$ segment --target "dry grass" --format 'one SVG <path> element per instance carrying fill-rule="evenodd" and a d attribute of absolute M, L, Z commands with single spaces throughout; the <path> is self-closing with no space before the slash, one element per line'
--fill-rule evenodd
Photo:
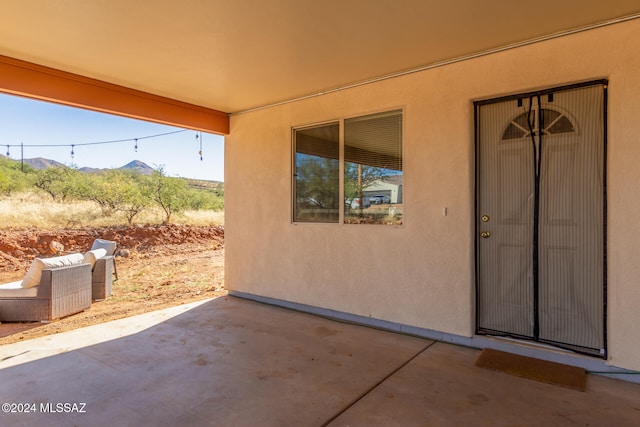
<path fill-rule="evenodd" d="M 6 197 L 0 198 L 0 217 L 2 221 L 0 228 L 24 229 L 34 227 L 47 229 L 81 227 L 99 227 L 125 225 L 128 223 L 122 214 L 116 214 L 108 217 L 103 215 L 100 209 L 95 203 L 87 201 L 59 202 L 53 201 L 49 195 L 30 192 L 26 192 Z M 187 211 L 172 218 L 172 222 L 194 225 L 222 225 L 224 221 L 224 212 L 206 211 Z M 162 222 L 164 215 L 159 209 L 148 209 L 134 219 L 134 223 L 143 224 L 157 224 Z"/>
<path fill-rule="evenodd" d="M 182 214 L 177 217 L 175 222 L 181 222 L 186 224 L 198 226 L 213 225 L 224 225 L 224 211 L 210 211 L 186 211 Z"/>

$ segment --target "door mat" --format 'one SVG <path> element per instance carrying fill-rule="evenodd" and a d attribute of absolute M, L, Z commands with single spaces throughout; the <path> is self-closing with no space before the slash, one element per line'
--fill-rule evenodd
<path fill-rule="evenodd" d="M 484 349 L 476 360 L 475 365 L 479 367 L 490 369 L 525 378 L 535 380 L 541 382 L 560 386 L 584 392 L 586 389 L 586 371 L 582 368 L 576 367 L 500 351 L 492 349 Z"/>

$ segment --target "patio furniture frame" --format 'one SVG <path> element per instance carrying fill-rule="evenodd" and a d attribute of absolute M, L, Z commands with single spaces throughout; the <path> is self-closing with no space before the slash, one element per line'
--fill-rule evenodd
<path fill-rule="evenodd" d="M 93 301 L 106 299 L 111 294 L 112 290 L 113 275 L 115 272 L 115 257 L 107 255 L 97 260 L 93 269 L 92 278 L 92 297 Z"/>
<path fill-rule="evenodd" d="M 0 321 L 49 321 L 74 314 L 90 308 L 92 295 L 91 264 L 79 264 L 53 269 L 44 269 L 38 286 L 37 295 L 33 297 L 4 297 L 0 296 Z"/>

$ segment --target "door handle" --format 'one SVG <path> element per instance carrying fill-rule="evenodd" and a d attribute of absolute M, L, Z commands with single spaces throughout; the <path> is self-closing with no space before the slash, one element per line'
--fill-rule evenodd
<path fill-rule="evenodd" d="M 480 234 L 481 237 L 485 239 L 490 237 L 490 235 L 491 235 L 489 231 L 482 231 Z"/>

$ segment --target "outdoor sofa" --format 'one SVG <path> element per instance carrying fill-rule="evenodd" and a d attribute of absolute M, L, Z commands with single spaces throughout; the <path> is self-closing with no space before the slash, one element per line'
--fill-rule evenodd
<path fill-rule="evenodd" d="M 85 262 L 85 256 L 80 253 L 63 256 L 43 259 L 39 258 L 34 259 L 24 279 L 16 282 L 0 285 L 0 321 L 48 321 L 77 313 L 90 308 L 92 299 L 92 266 L 89 262 Z"/>
<path fill-rule="evenodd" d="M 23 280 L 0 285 L 0 321 L 48 321 L 68 316 L 89 309 L 93 300 L 105 300 L 112 292 L 113 275 L 117 276 L 114 254 L 117 247 L 116 242 L 96 238 L 90 251 L 83 254 L 77 253 L 49 258 L 35 258 Z"/>

